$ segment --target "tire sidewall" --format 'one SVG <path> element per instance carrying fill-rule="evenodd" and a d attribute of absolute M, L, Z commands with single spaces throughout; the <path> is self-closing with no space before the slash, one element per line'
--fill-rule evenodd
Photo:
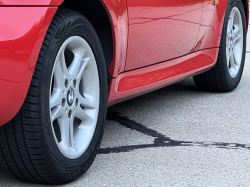
<path fill-rule="evenodd" d="M 230 89 L 231 90 L 235 89 L 238 85 L 241 79 L 243 73 L 245 60 L 246 50 L 246 21 L 244 9 L 242 2 L 239 0 L 230 0 L 228 4 L 227 9 L 225 15 L 223 31 L 222 38 L 223 36 L 223 58 L 225 73 L 226 80 L 228 85 Z M 237 76 L 234 78 L 232 78 L 229 72 L 227 65 L 226 48 L 226 44 L 227 30 L 229 17 L 231 12 L 234 7 L 237 7 L 240 11 L 242 19 L 243 25 L 243 45 L 242 60 L 241 65 L 238 72 Z"/>
<path fill-rule="evenodd" d="M 95 158 L 99 148 L 104 130 L 104 126 L 106 118 L 107 102 L 107 79 L 105 63 L 103 52 L 99 40 L 95 31 L 91 25 L 83 16 L 79 15 L 75 15 L 69 17 L 64 20 L 51 36 L 48 43 L 43 66 L 41 83 L 40 90 L 41 95 L 40 108 L 41 113 L 40 117 L 42 131 L 44 139 L 44 143 L 50 158 L 54 167 L 64 178 L 68 178 L 69 180 L 73 180 L 79 177 L 88 170 Z M 88 148 L 84 154 L 77 159 L 72 160 L 65 157 L 60 151 L 55 141 L 51 124 L 50 119 L 49 94 L 50 92 L 50 84 L 53 68 L 57 54 L 62 44 L 71 36 L 79 36 L 86 40 L 90 46 L 95 56 L 99 75 L 100 87 L 100 99 L 99 114 L 95 131 L 93 138 Z"/>

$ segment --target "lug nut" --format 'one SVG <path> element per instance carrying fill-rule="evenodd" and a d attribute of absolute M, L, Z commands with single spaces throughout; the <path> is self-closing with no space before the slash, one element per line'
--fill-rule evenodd
<path fill-rule="evenodd" d="M 76 87 L 76 80 L 74 78 L 73 83 L 75 89 Z"/>
<path fill-rule="evenodd" d="M 66 99 L 64 97 L 62 100 L 62 106 L 65 107 L 66 105 Z"/>
<path fill-rule="evenodd" d="M 76 98 L 75 105 L 78 106 L 79 104 L 78 98 Z"/>
<path fill-rule="evenodd" d="M 68 88 L 68 80 L 66 78 L 65 83 L 65 87 Z"/>
<path fill-rule="evenodd" d="M 68 114 L 68 117 L 71 118 L 72 116 L 72 110 L 70 110 Z"/>

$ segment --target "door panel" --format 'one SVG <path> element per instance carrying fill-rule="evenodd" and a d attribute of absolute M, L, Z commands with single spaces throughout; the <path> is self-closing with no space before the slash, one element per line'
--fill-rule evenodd
<path fill-rule="evenodd" d="M 202 6 L 203 0 L 127 0 L 129 20 L 129 28 L 128 47 L 126 65 L 125 71 L 134 69 L 164 61 L 185 55 L 186 54 L 190 53 L 196 44 L 197 37 L 199 32 L 202 13 Z"/>

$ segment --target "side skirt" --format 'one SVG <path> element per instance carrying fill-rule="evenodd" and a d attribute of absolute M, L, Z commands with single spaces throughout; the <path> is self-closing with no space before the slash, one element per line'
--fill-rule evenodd
<path fill-rule="evenodd" d="M 216 63 L 218 55 L 219 48 L 212 48 L 200 51 L 172 60 L 142 68 L 126 72 L 119 74 L 116 78 L 111 80 L 109 94 L 108 106 L 136 97 L 172 84 L 201 73 L 206 71 L 213 67 Z"/>

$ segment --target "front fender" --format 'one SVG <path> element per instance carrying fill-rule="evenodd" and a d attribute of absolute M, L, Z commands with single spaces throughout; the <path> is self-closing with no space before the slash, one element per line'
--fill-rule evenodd
<path fill-rule="evenodd" d="M 33 74 L 41 47 L 49 25 L 58 7 L 0 7 L 0 78 L 0 126 L 6 123 L 14 117 L 20 109 L 23 103 L 27 93 Z"/>

